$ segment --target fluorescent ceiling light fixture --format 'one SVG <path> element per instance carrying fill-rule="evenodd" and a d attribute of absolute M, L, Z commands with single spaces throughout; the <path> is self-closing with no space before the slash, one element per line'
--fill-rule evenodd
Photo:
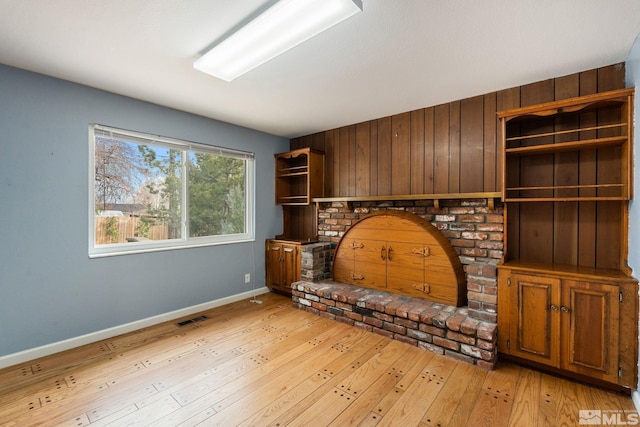
<path fill-rule="evenodd" d="M 220 43 L 194 62 L 194 68 L 229 82 L 236 78 L 357 13 L 362 11 L 362 0 L 281 0 L 249 23 Z"/>

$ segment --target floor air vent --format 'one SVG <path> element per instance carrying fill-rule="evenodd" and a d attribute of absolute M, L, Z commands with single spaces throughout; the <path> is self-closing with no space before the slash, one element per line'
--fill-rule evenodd
<path fill-rule="evenodd" d="M 195 317 L 191 319 L 189 319 L 176 323 L 176 325 L 180 327 L 190 324 L 206 320 L 209 318 L 205 315 L 200 315 L 202 316 Z"/>

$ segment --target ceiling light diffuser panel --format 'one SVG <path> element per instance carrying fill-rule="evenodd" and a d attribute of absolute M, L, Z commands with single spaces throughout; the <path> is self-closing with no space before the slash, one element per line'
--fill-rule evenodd
<path fill-rule="evenodd" d="M 361 0 L 281 0 L 242 28 L 218 44 L 193 63 L 195 69 L 229 82 L 277 56 L 361 11 L 363 6 Z"/>

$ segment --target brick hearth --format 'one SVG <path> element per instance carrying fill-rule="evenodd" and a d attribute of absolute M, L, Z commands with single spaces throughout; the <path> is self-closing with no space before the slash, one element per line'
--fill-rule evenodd
<path fill-rule="evenodd" d="M 471 318 L 466 307 L 454 307 L 376 290 L 358 287 L 331 281 L 312 282 L 302 281 L 295 283 L 292 290 L 293 306 L 300 309 L 419 347 L 440 354 L 490 369 L 495 366 L 497 351 L 497 331 L 496 324 Z"/>
<path fill-rule="evenodd" d="M 302 280 L 292 285 L 293 305 L 298 308 L 361 328 L 429 350 L 490 369 L 495 366 L 497 353 L 497 264 L 504 254 L 503 209 L 501 204 L 490 210 L 486 199 L 460 199 L 456 200 L 442 200 L 438 208 L 429 200 L 378 201 L 321 203 L 318 212 L 318 231 L 320 243 L 305 246 L 302 253 Z M 331 275 L 331 251 L 351 225 L 371 212 L 384 209 L 404 210 L 425 218 L 446 236 L 457 251 L 466 273 L 468 307 L 453 307 L 428 301 L 330 281 Z"/>
<path fill-rule="evenodd" d="M 497 322 L 497 271 L 495 267 L 503 256 L 504 242 L 503 204 L 497 203 L 492 211 L 488 206 L 487 199 L 453 199 L 440 201 L 439 208 L 435 208 L 433 200 L 370 201 L 321 203 L 318 210 L 318 232 L 320 241 L 336 244 L 352 224 L 373 211 L 388 209 L 401 210 L 420 216 L 434 225 L 451 243 L 458 254 L 467 275 L 468 307 L 472 316 L 486 321 Z"/>

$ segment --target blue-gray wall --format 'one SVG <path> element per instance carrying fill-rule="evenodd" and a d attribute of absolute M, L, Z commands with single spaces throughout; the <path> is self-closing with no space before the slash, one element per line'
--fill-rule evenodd
<path fill-rule="evenodd" d="M 640 203 L 639 199 L 640 193 L 640 171 L 634 166 L 634 200 L 630 202 L 629 225 L 629 266 L 632 268 L 634 277 L 640 278 Z M 640 159 L 640 130 L 636 127 L 640 121 L 640 94 L 637 89 L 640 89 L 640 34 L 639 34 L 630 52 L 625 66 L 626 72 L 626 86 L 636 88 L 634 111 L 634 165 L 638 165 L 637 159 Z M 636 406 L 640 403 L 636 401 Z"/>
<path fill-rule="evenodd" d="M 255 258 L 255 287 L 264 287 L 264 240 L 282 231 L 281 209 L 274 205 L 274 177 L 273 154 L 288 150 L 287 139 L 177 111 L 64 81 L 5 66 L 0 64 L 0 357 L 10 354 L 249 291 L 253 286 L 244 284 L 244 273 L 253 272 L 251 251 Z M 115 127 L 254 152 L 256 156 L 256 242 L 94 259 L 88 259 L 88 126 L 91 122 Z"/>

